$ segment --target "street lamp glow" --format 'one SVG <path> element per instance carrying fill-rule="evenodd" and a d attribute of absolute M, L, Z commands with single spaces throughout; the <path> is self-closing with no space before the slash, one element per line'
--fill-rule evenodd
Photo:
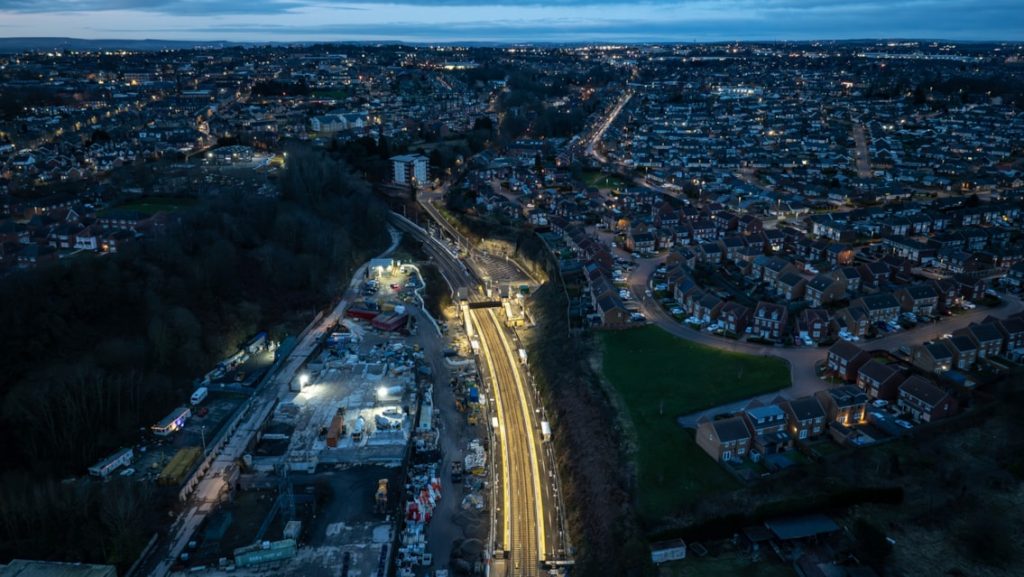
<path fill-rule="evenodd" d="M 301 373 L 298 378 L 300 388 L 303 388 L 307 386 L 310 380 L 310 376 L 306 373 Z"/>
<path fill-rule="evenodd" d="M 388 396 L 388 390 L 386 387 L 382 386 L 377 389 L 377 393 L 378 399 L 382 399 Z"/>

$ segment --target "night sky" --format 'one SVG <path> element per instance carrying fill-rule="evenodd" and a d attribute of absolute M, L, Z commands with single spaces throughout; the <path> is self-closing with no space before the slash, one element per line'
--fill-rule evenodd
<path fill-rule="evenodd" d="M 625 42 L 909 38 L 965 40 L 1024 40 L 1024 0 L 649 0 L 629 3 L 621 0 L 412 0 L 333 2 L 322 0 L 0 0 L 0 36 L 64 36 L 84 38 L 106 38 L 262 41 L 357 40 L 541 42 Z"/>

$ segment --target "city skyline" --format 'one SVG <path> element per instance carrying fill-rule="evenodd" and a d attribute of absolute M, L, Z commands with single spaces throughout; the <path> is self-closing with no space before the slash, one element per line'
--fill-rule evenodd
<path fill-rule="evenodd" d="M 480 42 L 648 42 L 812 40 L 887 38 L 995 41 L 1024 40 L 1024 4 L 1003 0 L 924 0 L 907 2 L 808 0 L 724 0 L 670 1 L 650 0 L 637 4 L 614 0 L 556 0 L 549 2 L 499 0 L 495 3 L 472 0 L 400 0 L 393 2 L 362 0 L 338 4 L 312 0 L 259 0 L 251 2 L 192 0 L 61 0 L 44 4 L 21 0 L 0 0 L 0 37 L 62 36 L 89 39 L 149 39 L 256 42 L 343 41 Z"/>

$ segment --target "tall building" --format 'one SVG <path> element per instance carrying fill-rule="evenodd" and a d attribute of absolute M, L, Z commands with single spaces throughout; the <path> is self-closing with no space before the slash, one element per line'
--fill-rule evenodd
<path fill-rule="evenodd" d="M 428 172 L 427 167 L 429 159 L 426 156 L 417 154 L 394 156 L 391 159 L 393 166 L 393 180 L 395 184 L 407 185 L 412 184 L 414 180 L 416 185 L 421 185 L 427 182 L 428 178 Z"/>

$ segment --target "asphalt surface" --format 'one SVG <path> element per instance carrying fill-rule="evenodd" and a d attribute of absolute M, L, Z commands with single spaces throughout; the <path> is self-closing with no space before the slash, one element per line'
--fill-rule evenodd
<path fill-rule="evenodd" d="M 553 470 L 553 461 L 540 436 L 539 405 L 523 367 L 519 362 L 517 346 L 500 321 L 494 308 L 470 309 L 470 318 L 480 345 L 480 363 L 489 380 L 486 390 L 493 398 L 493 409 L 499 425 L 495 432 L 498 456 L 492 447 L 490 462 L 499 469 L 497 497 L 501 514 L 496 524 L 496 534 L 492 537 L 506 553 L 505 558 L 492 560 L 489 574 L 500 576 L 532 576 L 541 574 L 541 562 L 560 557 L 562 548 L 557 501 L 557 483 Z M 441 242 L 406 222 L 395 221 L 403 230 L 425 243 L 425 247 L 455 292 L 461 287 L 469 289 L 471 303 L 485 300 L 474 290 L 478 284 L 474 276 Z M 478 259 L 471 259 L 471 265 L 486 264 Z M 426 210 L 437 218 L 436 210 L 431 206 Z M 450 227 L 442 227 L 451 234 Z"/>

